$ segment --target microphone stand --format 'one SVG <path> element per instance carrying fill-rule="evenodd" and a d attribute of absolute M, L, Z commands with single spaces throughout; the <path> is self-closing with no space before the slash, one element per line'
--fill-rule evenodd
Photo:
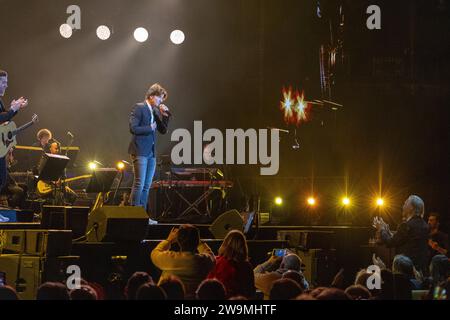
<path fill-rule="evenodd" d="M 114 193 L 112 201 L 112 205 L 116 205 L 116 198 L 118 191 L 119 190 L 124 177 L 124 174 L 125 168 L 124 168 L 120 170 L 120 178 L 116 187 Z"/>
<path fill-rule="evenodd" d="M 63 181 L 61 184 L 62 191 L 63 197 L 63 204 L 65 207 L 66 201 L 66 185 L 65 181 L 67 177 L 67 167 L 65 167 L 63 173 Z M 64 155 L 67 157 L 68 157 L 68 153 L 69 149 L 72 145 L 74 140 L 74 136 L 73 135 L 69 135 L 70 137 L 69 143 L 68 144 Z"/>

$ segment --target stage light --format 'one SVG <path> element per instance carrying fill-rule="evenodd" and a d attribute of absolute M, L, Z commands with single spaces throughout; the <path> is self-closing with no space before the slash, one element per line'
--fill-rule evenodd
<path fill-rule="evenodd" d="M 59 29 L 60 33 L 62 37 L 67 39 L 71 37 L 73 33 L 72 27 L 68 24 L 62 24 Z"/>
<path fill-rule="evenodd" d="M 92 161 L 88 163 L 88 166 L 90 170 L 95 170 L 97 168 L 97 164 L 93 161 Z"/>
<path fill-rule="evenodd" d="M 144 28 L 140 27 L 136 29 L 135 29 L 134 33 L 134 37 L 136 41 L 141 42 L 141 43 L 146 41 L 148 39 L 149 35 L 148 31 Z"/>
<path fill-rule="evenodd" d="M 316 204 L 316 201 L 314 197 L 309 197 L 307 200 L 308 205 L 313 206 Z"/>
<path fill-rule="evenodd" d="M 183 43 L 185 39 L 185 34 L 180 30 L 174 30 L 170 35 L 170 39 L 174 44 L 178 45 Z"/>
<path fill-rule="evenodd" d="M 281 206 L 283 203 L 283 199 L 280 197 L 276 197 L 275 200 L 275 204 L 279 206 Z"/>
<path fill-rule="evenodd" d="M 377 206 L 381 207 L 382 206 L 384 205 L 384 199 L 380 198 L 379 197 L 376 201 Z"/>
<path fill-rule="evenodd" d="M 120 161 L 121 162 L 116 163 L 118 164 L 116 165 L 118 170 L 123 170 L 125 167 L 125 163 Z"/>
<path fill-rule="evenodd" d="M 110 31 L 109 27 L 105 26 L 106 25 L 102 25 L 98 27 L 96 31 L 97 37 L 101 40 L 105 40 L 109 39 L 111 35 L 111 31 Z"/>
<path fill-rule="evenodd" d="M 344 197 L 342 200 L 342 204 L 345 206 L 348 206 L 350 203 L 350 199 L 348 197 Z"/>

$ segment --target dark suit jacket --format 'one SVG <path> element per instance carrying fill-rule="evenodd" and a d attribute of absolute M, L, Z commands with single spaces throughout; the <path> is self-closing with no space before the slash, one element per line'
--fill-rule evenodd
<path fill-rule="evenodd" d="M 0 124 L 10 120 L 18 113 L 16 112 L 15 112 L 11 109 L 7 111 L 6 110 L 1 99 L 0 100 Z"/>
<path fill-rule="evenodd" d="M 156 131 L 151 130 L 151 114 L 146 102 L 145 101 L 136 104 L 131 113 L 129 119 L 129 123 L 130 131 L 132 135 L 132 139 L 129 145 L 128 153 L 135 156 L 155 157 Z M 167 131 L 169 117 L 162 116 L 158 108 L 153 108 L 154 119 L 156 123 L 158 131 L 164 135 Z"/>
<path fill-rule="evenodd" d="M 428 267 L 429 255 L 428 241 L 429 235 L 429 226 L 420 216 L 414 216 L 408 221 L 400 224 L 396 233 L 391 237 L 387 232 L 383 231 L 381 233 L 381 240 L 389 247 L 394 247 L 396 250 L 396 254 L 402 254 L 408 256 L 413 262 L 417 269 L 426 272 Z"/>
<path fill-rule="evenodd" d="M 0 100 L 0 124 L 4 123 L 4 122 L 9 121 L 18 113 L 16 112 L 15 112 L 11 109 L 7 111 L 6 111 L 2 101 Z M 0 190 L 6 185 L 7 175 L 7 170 L 6 161 L 5 157 L 1 158 L 0 159 Z"/>

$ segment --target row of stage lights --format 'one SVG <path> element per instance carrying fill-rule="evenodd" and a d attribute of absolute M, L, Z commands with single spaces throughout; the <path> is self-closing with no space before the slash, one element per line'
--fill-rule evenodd
<path fill-rule="evenodd" d="M 351 199 L 346 196 L 341 198 L 340 203 L 343 207 L 347 207 L 351 206 Z M 378 207 L 382 208 L 381 207 L 385 206 L 385 201 L 382 197 L 378 197 L 374 199 L 374 204 Z M 307 205 L 311 207 L 315 207 L 317 204 L 317 199 L 313 197 L 308 197 L 306 200 Z M 284 201 L 283 202 L 283 198 L 278 196 L 274 200 L 274 204 L 277 206 L 282 206 Z"/>
<path fill-rule="evenodd" d="M 99 162 L 94 160 L 89 162 L 88 163 L 87 167 L 92 171 L 97 169 L 97 167 L 98 169 L 100 164 L 100 166 L 103 165 Z M 120 171 L 124 170 L 126 166 L 126 163 L 129 163 L 124 161 L 120 161 L 116 163 L 116 168 Z"/>
<path fill-rule="evenodd" d="M 345 196 L 341 198 L 340 202 L 341 206 L 346 208 L 351 206 L 352 201 L 349 197 Z M 314 207 L 316 206 L 318 201 L 315 197 L 308 197 L 306 200 L 307 205 L 313 208 Z M 374 198 L 374 203 L 377 207 L 381 208 L 381 207 L 385 206 L 385 201 L 383 198 L 379 197 L 375 199 Z M 96 170 L 101 163 L 97 161 L 92 161 L 88 163 L 88 168 L 91 170 Z M 119 171 L 123 171 L 125 169 L 127 161 L 120 161 L 116 163 L 116 167 Z M 274 204 L 277 206 L 282 206 L 284 202 L 283 198 L 279 196 L 277 196 L 274 200 Z"/>
<path fill-rule="evenodd" d="M 142 27 L 137 27 L 133 34 L 136 41 L 142 43 L 148 40 L 149 36 L 148 30 Z M 102 25 L 96 29 L 96 34 L 99 39 L 104 41 L 109 39 L 112 34 L 111 30 L 108 26 Z M 185 35 L 183 31 L 179 30 L 173 30 L 170 35 L 170 39 L 172 43 L 178 45 L 182 44 L 185 40 Z M 68 24 L 62 24 L 59 29 L 61 37 L 68 39 L 72 37 L 73 33 L 73 28 Z"/>

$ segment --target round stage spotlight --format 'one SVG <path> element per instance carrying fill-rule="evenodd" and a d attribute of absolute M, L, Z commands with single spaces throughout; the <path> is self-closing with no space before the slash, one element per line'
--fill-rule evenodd
<path fill-rule="evenodd" d="M 146 41 L 148 39 L 149 35 L 148 31 L 144 28 L 140 27 L 136 29 L 135 29 L 134 33 L 134 37 L 136 41 L 141 42 L 141 43 Z"/>
<path fill-rule="evenodd" d="M 276 197 L 275 200 L 275 204 L 279 206 L 283 204 L 283 199 L 280 197 Z"/>
<path fill-rule="evenodd" d="M 68 24 L 62 24 L 59 29 L 60 33 L 62 37 L 67 39 L 71 37 L 73 33 L 72 27 Z"/>
<path fill-rule="evenodd" d="M 170 36 L 170 40 L 171 40 L 173 44 L 178 45 L 182 44 L 184 42 L 185 38 L 185 34 L 180 30 L 175 30 L 171 32 Z"/>
<path fill-rule="evenodd" d="M 308 205 L 313 206 L 316 204 L 316 201 L 314 197 L 309 197 L 307 200 Z"/>
<path fill-rule="evenodd" d="M 348 197 L 344 197 L 342 200 L 342 204 L 345 206 L 348 206 L 350 203 L 350 199 Z"/>
<path fill-rule="evenodd" d="M 125 163 L 120 161 L 121 162 L 116 163 L 118 164 L 116 165 L 118 170 L 123 170 L 125 167 Z"/>
<path fill-rule="evenodd" d="M 105 40 L 109 39 L 111 35 L 111 31 L 110 31 L 109 27 L 105 26 L 106 25 L 102 25 L 98 27 L 96 31 L 97 37 L 101 40 Z"/>
<path fill-rule="evenodd" d="M 379 197 L 376 201 L 377 206 L 382 207 L 384 204 L 384 199 L 380 198 Z"/>
<path fill-rule="evenodd" d="M 90 162 L 89 161 L 88 166 L 90 170 L 95 170 L 97 168 L 97 164 L 96 163 L 92 161 L 93 162 Z"/>

